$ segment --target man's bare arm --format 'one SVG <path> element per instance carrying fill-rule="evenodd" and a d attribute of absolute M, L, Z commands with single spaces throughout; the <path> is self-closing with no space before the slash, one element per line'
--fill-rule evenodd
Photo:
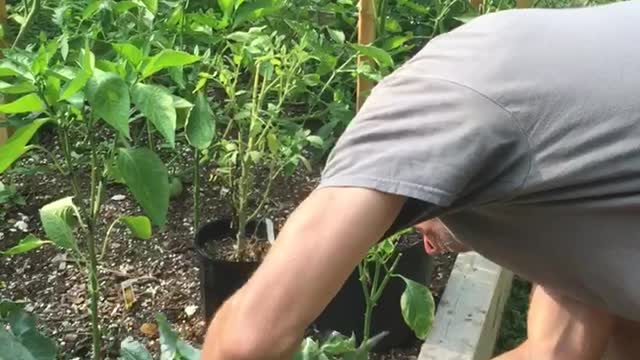
<path fill-rule="evenodd" d="M 313 192 L 289 218 L 264 261 L 249 282 L 226 302 L 217 313 L 209 328 L 203 349 L 202 358 L 208 360 L 256 360 L 287 359 L 292 356 L 300 342 L 304 330 L 322 311 L 336 294 L 367 251 L 387 230 L 399 212 L 405 199 L 401 197 L 361 188 L 326 188 Z"/>

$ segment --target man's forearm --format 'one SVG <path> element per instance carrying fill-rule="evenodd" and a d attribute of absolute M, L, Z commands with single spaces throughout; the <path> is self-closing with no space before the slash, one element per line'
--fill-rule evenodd
<path fill-rule="evenodd" d="M 286 359 L 295 352 L 305 328 L 318 316 L 338 291 L 349 275 L 366 254 L 370 246 L 381 237 L 398 213 L 404 199 L 370 190 L 353 188 L 332 188 L 314 192 L 292 215 L 282 230 L 264 261 L 245 286 L 226 303 L 216 315 L 209 329 L 203 351 L 203 359 L 212 360 L 257 360 Z"/>

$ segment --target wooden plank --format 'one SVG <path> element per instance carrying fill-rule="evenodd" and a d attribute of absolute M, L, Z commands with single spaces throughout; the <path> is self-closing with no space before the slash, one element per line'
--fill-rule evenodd
<path fill-rule="evenodd" d="M 375 41 L 376 35 L 376 24 L 374 0 L 360 0 L 359 7 L 358 34 L 358 43 L 362 45 L 370 45 Z M 362 106 L 373 86 L 373 82 L 369 79 L 361 75 L 357 77 L 356 94 L 356 109 L 359 110 Z M 357 61 L 357 66 L 360 67 L 366 63 L 372 64 L 372 60 L 360 55 Z"/>
<path fill-rule="evenodd" d="M 459 255 L 446 287 L 437 312 L 434 327 L 428 339 L 423 345 L 418 360 L 489 360 L 492 356 L 502 317 L 503 310 L 510 293 L 513 274 L 488 260 L 476 253 L 472 252 Z"/>

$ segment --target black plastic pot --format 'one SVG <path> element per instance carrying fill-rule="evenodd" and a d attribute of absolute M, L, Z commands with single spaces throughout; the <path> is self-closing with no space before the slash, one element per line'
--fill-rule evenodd
<path fill-rule="evenodd" d="M 244 284 L 260 264 L 256 262 L 235 262 L 215 260 L 210 257 L 205 250 L 206 244 L 224 239 L 236 235 L 227 218 L 206 224 L 197 233 L 195 247 L 199 257 L 202 307 L 206 321 L 210 321 L 212 316 L 222 303 Z M 357 268 L 350 276 L 336 296 L 312 325 L 320 332 L 336 330 L 346 335 L 354 333 L 359 342 L 362 336 L 364 318 L 365 304 Z M 407 345 L 416 339 L 412 332 L 405 324 L 401 314 L 400 299 L 405 283 L 400 279 L 394 278 L 388 284 L 374 311 L 371 333 L 372 336 L 385 331 L 390 333 L 375 349 L 383 351 L 389 348 Z M 425 285 L 429 283 L 433 266 L 431 258 L 425 254 L 421 241 L 405 249 L 400 249 L 402 256 L 396 268 L 396 273 Z M 261 224 L 252 223 L 247 226 L 248 233 L 256 232 L 259 238 L 266 239 L 266 228 Z"/>

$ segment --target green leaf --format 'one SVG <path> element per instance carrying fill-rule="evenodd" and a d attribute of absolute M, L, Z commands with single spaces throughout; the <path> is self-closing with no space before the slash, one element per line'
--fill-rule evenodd
<path fill-rule="evenodd" d="M 166 68 L 180 66 L 188 65 L 193 63 L 199 61 L 199 57 L 185 52 L 165 49 L 151 58 L 142 71 L 142 77 L 146 78 L 159 71 Z"/>
<path fill-rule="evenodd" d="M 14 76 L 31 80 L 33 81 L 34 79 L 33 75 L 29 73 L 26 69 L 23 69 L 14 63 L 7 59 L 2 59 L 0 62 L 0 77 L 10 77 Z"/>
<path fill-rule="evenodd" d="M 311 135 L 307 137 L 307 142 L 308 140 L 310 144 L 317 148 L 322 148 L 324 143 L 323 139 L 320 137 L 315 135 Z"/>
<path fill-rule="evenodd" d="M 356 340 L 354 334 L 350 338 L 343 335 L 337 332 L 333 332 L 325 341 L 320 348 L 320 352 L 328 355 L 332 355 L 337 356 L 347 353 L 352 352 L 356 350 Z"/>
<path fill-rule="evenodd" d="M 178 337 L 174 330 L 171 327 L 166 318 L 163 314 L 157 314 L 156 319 L 158 326 L 160 337 L 161 352 L 160 357 L 161 360 L 172 360 L 175 358 L 177 351 L 177 345 Z"/>
<path fill-rule="evenodd" d="M 38 75 L 42 73 L 46 70 L 48 62 L 48 59 L 46 49 L 44 45 L 42 45 L 39 49 L 35 57 L 31 66 L 31 70 L 34 75 Z"/>
<path fill-rule="evenodd" d="M 268 147 L 272 154 L 277 154 L 279 150 L 280 146 L 279 142 L 275 134 L 270 132 L 267 136 L 267 143 Z"/>
<path fill-rule="evenodd" d="M 90 104 L 94 115 L 103 119 L 110 125 L 128 138 L 130 138 L 129 131 L 129 119 L 130 99 L 128 87 L 124 80 L 115 74 L 106 72 L 96 69 L 91 77 L 86 84 L 85 93 Z"/>
<path fill-rule="evenodd" d="M 82 20 L 86 20 L 93 16 L 96 12 L 97 13 L 100 8 L 100 6 L 102 2 L 101 0 L 88 0 L 89 4 L 85 7 L 82 17 Z"/>
<path fill-rule="evenodd" d="M 406 324 L 413 330 L 417 338 L 425 341 L 432 327 L 435 314 L 435 305 L 433 297 L 428 288 L 421 284 L 402 276 L 398 276 L 406 283 L 406 287 L 401 297 L 401 311 Z"/>
<path fill-rule="evenodd" d="M 80 54 L 81 66 L 85 71 L 92 73 L 95 67 L 96 62 L 95 55 L 87 48 L 85 48 L 80 50 Z"/>
<path fill-rule="evenodd" d="M 410 36 L 394 36 L 392 37 L 387 39 L 382 46 L 384 50 L 389 51 L 393 50 L 401 46 L 406 42 L 412 39 L 412 37 Z"/>
<path fill-rule="evenodd" d="M 177 344 L 177 352 L 181 359 L 188 360 L 201 360 L 201 350 L 197 349 L 191 345 L 180 339 L 178 339 Z"/>
<path fill-rule="evenodd" d="M 209 147 L 213 140 L 215 133 L 215 125 L 213 113 L 203 92 L 199 92 L 195 102 L 195 106 L 192 111 L 186 125 L 186 133 L 187 139 L 191 145 L 198 149 L 203 150 Z"/>
<path fill-rule="evenodd" d="M 371 45 L 367 45 L 351 44 L 351 46 L 355 48 L 359 53 L 363 55 L 371 58 L 377 62 L 381 67 L 393 67 L 394 63 L 392 58 L 390 54 L 384 50 L 377 47 Z"/>
<path fill-rule="evenodd" d="M 275 13 L 282 7 L 283 1 L 281 0 L 255 0 L 248 2 L 244 2 L 237 10 L 235 15 L 234 28 L 245 22 L 260 19 Z"/>
<path fill-rule="evenodd" d="M 39 360 L 55 360 L 57 356 L 57 346 L 53 340 L 45 336 L 33 328 L 21 335 L 19 339 L 23 346 L 29 350 L 34 359 Z"/>
<path fill-rule="evenodd" d="M 158 10 L 158 0 L 142 0 L 142 2 L 145 6 L 152 14 L 156 15 Z"/>
<path fill-rule="evenodd" d="M 54 76 L 50 76 L 46 78 L 45 94 L 44 94 L 48 105 L 52 106 L 57 103 L 60 97 L 60 79 Z"/>
<path fill-rule="evenodd" d="M 132 89 L 132 93 L 133 101 L 137 108 L 141 111 L 168 142 L 172 147 L 175 146 L 176 116 L 176 112 L 172 96 L 163 88 L 153 85 L 149 85 L 138 83 Z"/>
<path fill-rule="evenodd" d="M 154 224 L 159 225 L 165 225 L 168 210 L 170 190 L 167 169 L 158 156 L 152 151 L 146 148 L 141 148 L 137 149 L 119 149 L 117 161 L 117 166 L 120 173 L 131 192 L 141 206 Z"/>
<path fill-rule="evenodd" d="M 2 359 L 21 360 L 37 360 L 25 346 L 24 346 L 12 335 L 2 326 L 0 326 L 0 354 L 2 354 Z"/>
<path fill-rule="evenodd" d="M 152 360 L 151 354 L 145 349 L 144 345 L 139 342 L 135 341 L 132 337 L 128 337 L 121 342 L 120 357 L 124 360 Z"/>
<path fill-rule="evenodd" d="M 124 13 L 128 11 L 133 8 L 139 7 L 139 4 L 133 1 L 121 1 L 116 3 L 115 2 L 114 8 L 115 12 L 120 13 Z"/>
<path fill-rule="evenodd" d="M 294 360 L 312 360 L 317 358 L 320 354 L 320 349 L 318 343 L 311 338 L 307 336 L 303 341 L 298 352 L 294 357 Z"/>
<path fill-rule="evenodd" d="M 43 124 L 47 122 L 47 119 L 38 119 L 28 125 L 18 128 L 14 134 L 8 139 L 6 143 L 0 146 L 0 175 L 7 169 L 29 149 L 27 145 L 33 136 Z"/>
<path fill-rule="evenodd" d="M 255 35 L 247 32 L 240 31 L 227 35 L 227 39 L 238 42 L 243 43 L 249 42 L 255 38 Z"/>
<path fill-rule="evenodd" d="M 123 58 L 132 64 L 132 65 L 137 66 L 143 61 L 144 55 L 140 49 L 133 45 L 128 43 L 122 43 L 120 44 L 114 44 L 112 45 L 115 51 Z"/>
<path fill-rule="evenodd" d="M 56 245 L 64 249 L 72 249 L 76 248 L 76 242 L 73 234 L 73 230 L 71 226 L 75 211 L 77 211 L 72 201 L 72 197 L 66 197 L 43 206 L 39 211 L 42 224 L 48 238 Z"/>
<path fill-rule="evenodd" d="M 11 312 L 7 318 L 7 321 L 9 324 L 13 335 L 19 338 L 24 334 L 31 330 L 36 329 L 36 321 L 34 316 L 30 314 L 23 310 Z"/>
<path fill-rule="evenodd" d="M 21 240 L 18 244 L 11 248 L 1 253 L 6 256 L 11 256 L 28 252 L 38 248 L 45 244 L 51 243 L 51 241 L 41 240 L 31 234 Z"/>
<path fill-rule="evenodd" d="M 332 39 L 336 42 L 340 44 L 344 43 L 346 38 L 344 32 L 340 30 L 334 29 L 328 29 L 329 34 Z"/>
<path fill-rule="evenodd" d="M 24 113 L 39 112 L 45 110 L 45 105 L 43 100 L 35 93 L 31 93 L 20 98 L 10 103 L 0 105 L 0 113 L 11 114 Z"/>
<path fill-rule="evenodd" d="M 235 0 L 218 0 L 218 5 L 222 11 L 224 16 L 229 19 L 233 13 L 235 5 Z"/>
<path fill-rule="evenodd" d="M 144 216 L 124 216 L 119 219 L 127 226 L 134 236 L 140 239 L 145 240 L 150 240 L 152 233 L 152 228 L 151 223 L 148 217 Z"/>
<path fill-rule="evenodd" d="M 2 299 L 4 300 L 0 300 L 0 319 L 8 317 L 11 314 L 15 312 L 20 311 L 25 307 L 24 303 L 20 303 L 8 300 Z"/>
<path fill-rule="evenodd" d="M 78 72 L 78 73 L 71 81 L 67 83 L 62 92 L 61 100 L 66 100 L 70 98 L 75 95 L 79 91 L 84 88 L 88 81 L 91 77 L 91 73 L 85 70 L 83 70 Z"/>
<path fill-rule="evenodd" d="M 28 81 L 23 81 L 12 84 L 0 81 L 0 93 L 9 94 L 21 94 L 33 92 L 37 89 L 32 82 Z"/>

